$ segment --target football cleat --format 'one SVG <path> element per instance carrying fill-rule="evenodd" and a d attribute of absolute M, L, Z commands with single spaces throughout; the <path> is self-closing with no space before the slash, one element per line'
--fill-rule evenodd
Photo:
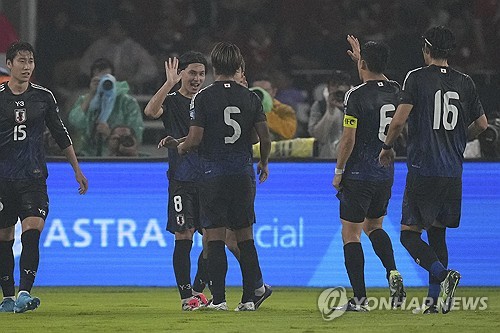
<path fill-rule="evenodd" d="M 200 299 L 195 296 L 192 296 L 192 297 L 185 299 L 181 300 L 182 310 L 183 311 L 193 311 L 198 309 L 203 306 L 202 305 Z"/>
<path fill-rule="evenodd" d="M 39 307 L 40 303 L 40 299 L 36 297 L 31 297 L 31 296 L 27 291 L 23 291 L 18 294 L 18 297 L 14 305 L 14 312 L 17 313 L 22 313 L 28 311 L 34 310 Z"/>
<path fill-rule="evenodd" d="M 454 270 L 449 270 L 447 275 L 445 279 L 441 285 L 442 294 L 443 302 L 442 300 L 441 310 L 443 314 L 450 312 L 453 307 L 454 303 L 454 295 L 459 282 L 461 277 L 460 273 Z"/>
<path fill-rule="evenodd" d="M 199 294 L 192 296 L 199 300 L 201 308 L 202 307 L 206 307 L 209 303 L 208 299 L 206 297 L 203 293 L 199 293 Z"/>
<path fill-rule="evenodd" d="M 263 295 L 259 296 L 254 296 L 254 300 L 253 301 L 255 308 L 256 311 L 260 306 L 272 293 L 273 292 L 271 286 L 267 284 L 264 284 L 265 290 Z"/>
<path fill-rule="evenodd" d="M 10 313 L 14 312 L 14 306 L 15 302 L 14 299 L 10 298 L 5 298 L 0 304 L 0 312 L 5 312 Z"/>
<path fill-rule="evenodd" d="M 215 303 L 211 302 L 205 307 L 208 309 L 219 311 L 228 311 L 228 307 L 226 302 L 225 301 L 218 304 L 213 304 Z"/>
<path fill-rule="evenodd" d="M 256 309 L 254 303 L 250 301 L 250 302 L 243 303 L 239 303 L 237 307 L 236 307 L 234 311 L 238 311 L 236 312 L 243 311 L 255 311 Z"/>
<path fill-rule="evenodd" d="M 406 293 L 404 289 L 403 279 L 400 273 L 396 270 L 391 270 L 389 277 L 389 283 L 391 303 L 391 307 L 394 309 L 401 307 L 406 297 Z"/>
<path fill-rule="evenodd" d="M 345 311 L 354 312 L 369 312 L 369 309 L 365 303 L 360 304 L 353 299 L 350 299 L 347 303 L 339 307 L 336 307 L 335 310 Z"/>

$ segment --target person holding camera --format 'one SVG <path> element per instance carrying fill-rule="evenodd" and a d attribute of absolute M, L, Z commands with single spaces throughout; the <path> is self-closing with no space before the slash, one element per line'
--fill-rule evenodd
<path fill-rule="evenodd" d="M 329 79 L 324 92 L 324 100 L 316 101 L 311 107 L 308 129 L 310 135 L 318 141 L 318 157 L 323 158 L 337 158 L 337 147 L 342 134 L 343 112 L 343 105 L 345 93 L 351 88 L 351 77 L 347 72 L 336 70 Z"/>
<path fill-rule="evenodd" d="M 112 129 L 109 136 L 107 141 L 108 155 L 109 156 L 135 157 L 139 156 L 138 146 L 137 141 L 134 130 L 130 127 L 125 125 L 118 125 Z"/>
<path fill-rule="evenodd" d="M 80 132 L 79 139 L 76 143 L 76 148 L 77 154 L 85 156 L 107 156 L 107 140 L 110 135 L 111 129 L 119 125 L 125 125 L 131 128 L 135 132 L 137 145 L 141 143 L 144 126 L 141 109 L 136 99 L 129 94 L 129 86 L 127 82 L 123 81 L 117 81 L 114 76 L 114 68 L 111 62 L 104 58 L 100 58 L 93 63 L 90 70 L 91 80 L 88 93 L 80 96 L 72 108 L 69 115 L 69 122 Z"/>

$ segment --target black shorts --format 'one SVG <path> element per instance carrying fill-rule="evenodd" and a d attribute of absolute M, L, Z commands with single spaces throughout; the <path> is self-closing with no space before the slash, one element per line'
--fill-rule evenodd
<path fill-rule="evenodd" d="M 196 183 L 171 180 L 169 182 L 168 218 L 167 227 L 166 229 L 172 233 L 179 232 L 194 228 L 197 229 L 200 227 L 200 213 L 199 190 L 199 185 Z"/>
<path fill-rule="evenodd" d="M 233 175 L 216 177 L 202 182 L 200 198 L 203 213 L 202 224 L 203 228 L 214 228 L 225 227 L 232 230 L 239 230 L 251 226 L 255 221 L 254 203 L 256 191 L 256 186 L 255 179 L 250 176 L 246 175 Z"/>
<path fill-rule="evenodd" d="M 461 214 L 462 188 L 462 181 L 461 177 L 426 177 L 408 173 L 407 177 L 402 210 L 402 217 L 401 224 L 410 226 L 415 225 L 419 226 L 424 229 L 429 229 L 436 221 L 439 226 L 451 228 L 455 228 L 459 226 Z"/>
<path fill-rule="evenodd" d="M 39 217 L 45 220 L 49 211 L 49 203 L 45 178 L 39 178 L 35 179 L 10 181 L 0 179 L 0 229 L 11 227 L 17 223 L 18 218 L 22 221 L 28 217 Z"/>
<path fill-rule="evenodd" d="M 347 179 L 343 178 L 341 182 L 342 188 L 337 194 L 337 197 L 340 201 L 340 218 L 346 221 L 356 223 L 362 223 L 367 218 L 379 218 L 387 214 L 388 203 L 391 196 L 392 180 L 382 181 L 370 181 Z"/>

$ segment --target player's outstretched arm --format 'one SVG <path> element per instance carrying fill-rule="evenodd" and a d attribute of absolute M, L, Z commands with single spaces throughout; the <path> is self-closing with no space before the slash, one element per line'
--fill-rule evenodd
<path fill-rule="evenodd" d="M 86 177 L 84 175 L 81 170 L 75 153 L 72 145 L 71 145 L 62 150 L 71 165 L 74 171 L 76 180 L 78 182 L 79 186 L 78 190 L 79 194 L 84 194 L 87 192 L 88 188 L 88 181 Z"/>
<path fill-rule="evenodd" d="M 168 94 L 171 90 L 181 79 L 182 75 L 182 71 L 178 72 L 178 67 L 179 61 L 175 56 L 174 58 L 169 58 L 168 61 L 165 61 L 165 68 L 167 80 L 160 88 L 151 99 L 146 106 L 144 110 L 144 114 L 149 117 L 154 118 L 158 118 L 162 115 L 163 111 L 162 105 L 164 101 Z"/>

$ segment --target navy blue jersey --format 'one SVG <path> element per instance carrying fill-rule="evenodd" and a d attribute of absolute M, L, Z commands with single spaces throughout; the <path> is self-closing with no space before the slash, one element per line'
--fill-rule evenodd
<path fill-rule="evenodd" d="M 393 164 L 389 167 L 382 167 L 379 162 L 378 158 L 387 134 L 388 128 L 399 102 L 400 94 L 400 87 L 398 83 L 394 81 L 384 81 L 368 81 L 352 89 L 346 93 L 345 102 L 345 108 L 344 127 L 350 127 L 349 122 L 353 121 L 357 126 L 354 148 L 346 164 L 343 178 L 376 181 L 392 179 L 394 174 Z"/>
<path fill-rule="evenodd" d="M 60 148 L 64 149 L 72 144 L 71 140 L 66 129 L 59 116 L 59 111 L 57 103 L 51 91 L 34 83 L 29 83 L 27 90 L 23 93 L 18 95 L 13 94 L 6 82 L 0 85 L 0 178 L 8 180 L 16 180 L 48 177 L 45 157 L 43 133 L 47 127 Z"/>
<path fill-rule="evenodd" d="M 214 176 L 248 173 L 254 175 L 252 168 L 253 157 L 252 152 L 252 131 L 255 123 L 267 121 L 259 98 L 255 93 L 233 81 L 217 81 L 203 89 L 193 98 L 191 106 L 191 125 L 198 126 L 204 128 L 203 138 L 200 144 L 198 152 L 204 159 L 207 166 L 205 172 L 208 177 Z"/>
<path fill-rule="evenodd" d="M 190 122 L 189 112 L 191 99 L 178 92 L 169 93 L 163 104 L 163 112 L 161 117 L 167 134 L 175 138 L 179 138 L 187 136 L 189 130 Z M 172 149 L 168 149 L 169 167 L 168 174 L 168 178 L 180 181 L 198 181 L 202 172 L 199 156 L 195 152 L 181 156 L 178 153 L 177 148 Z"/>
<path fill-rule="evenodd" d="M 403 87 L 401 103 L 414 105 L 408 119 L 408 131 L 407 162 L 409 171 L 424 176 L 459 177 L 462 173 L 463 154 L 467 143 L 467 130 L 469 125 L 484 113 L 474 83 L 470 77 L 449 67 L 440 67 L 433 65 L 410 71 L 406 76 Z"/>

